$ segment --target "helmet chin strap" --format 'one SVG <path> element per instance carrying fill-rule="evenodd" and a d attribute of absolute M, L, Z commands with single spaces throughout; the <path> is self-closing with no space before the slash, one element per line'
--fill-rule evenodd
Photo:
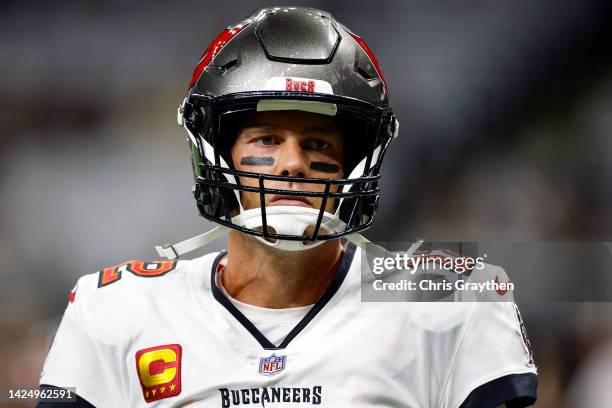
<path fill-rule="evenodd" d="M 162 246 L 154 246 L 159 256 L 170 260 L 175 259 L 184 254 L 205 246 L 209 244 L 218 238 L 228 233 L 230 228 L 220 225 L 207 232 L 180 242 L 173 245 L 165 244 Z"/>
<path fill-rule="evenodd" d="M 274 233 L 286 235 L 305 235 L 306 229 L 310 227 L 314 230 L 320 211 L 312 208 L 293 206 L 273 206 L 266 208 L 266 219 L 268 227 L 273 229 Z M 155 248 L 159 256 L 168 259 L 175 259 L 184 254 L 205 246 L 229 232 L 230 228 L 220 225 L 205 233 L 178 243 L 171 245 L 156 246 Z M 287 251 L 295 251 L 311 249 L 317 247 L 325 241 L 295 241 L 275 239 L 266 239 L 262 237 L 255 237 L 268 246 Z M 245 210 L 245 211 L 232 219 L 235 224 L 252 229 L 263 229 L 263 225 L 260 208 Z M 337 215 L 324 212 L 319 232 L 327 234 L 343 231 L 345 227 L 345 223 L 339 219 Z M 370 242 L 360 234 L 356 233 L 346 236 L 345 238 L 361 247 Z"/>
<path fill-rule="evenodd" d="M 317 222 L 320 210 L 306 207 L 294 206 L 271 206 L 265 208 L 266 222 L 269 232 L 282 235 L 305 236 L 312 235 Z M 323 243 L 325 241 L 297 240 L 287 240 L 261 237 L 257 236 L 259 240 L 268 246 L 287 251 L 297 251 L 311 249 Z M 263 231 L 262 213 L 260 208 L 244 210 L 244 211 L 232 219 L 233 223 L 249 229 Z M 318 234 L 329 234 L 343 231 L 346 226 L 336 215 L 324 212 Z"/>

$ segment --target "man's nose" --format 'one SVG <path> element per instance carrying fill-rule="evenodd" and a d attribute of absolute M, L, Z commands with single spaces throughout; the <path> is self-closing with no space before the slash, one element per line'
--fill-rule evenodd
<path fill-rule="evenodd" d="M 282 176 L 306 177 L 307 171 L 308 173 L 309 163 L 308 158 L 302 147 L 297 139 L 289 138 L 282 144 L 282 147 L 279 157 L 279 169 Z"/>

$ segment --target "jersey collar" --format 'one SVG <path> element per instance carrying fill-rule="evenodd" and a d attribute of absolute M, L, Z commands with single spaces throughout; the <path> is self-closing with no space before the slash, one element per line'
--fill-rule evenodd
<path fill-rule="evenodd" d="M 243 326 L 259 343 L 265 350 L 278 350 L 286 348 L 291 341 L 304 329 L 333 297 L 343 283 L 348 272 L 354 256 L 356 247 L 353 243 L 349 242 L 347 250 L 343 257 L 341 262 L 332 281 L 324 293 L 304 317 L 289 333 L 279 345 L 275 345 L 267 339 L 247 317 L 241 312 L 236 307 L 216 284 L 216 276 L 219 263 L 227 253 L 225 250 L 219 253 L 212 264 L 211 273 L 211 287 L 214 298 L 243 325 Z"/>

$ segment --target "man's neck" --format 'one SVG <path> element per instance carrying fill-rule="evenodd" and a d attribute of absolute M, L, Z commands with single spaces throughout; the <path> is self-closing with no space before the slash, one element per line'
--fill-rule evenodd
<path fill-rule="evenodd" d="M 325 291 L 334 277 L 342 254 L 342 249 L 339 240 L 328 241 L 310 250 L 287 252 L 270 247 L 253 237 L 231 230 L 228 240 L 227 264 L 222 275 L 222 282 L 225 289 L 233 298 L 245 303 L 268 308 L 285 308 L 305 306 L 315 303 Z"/>

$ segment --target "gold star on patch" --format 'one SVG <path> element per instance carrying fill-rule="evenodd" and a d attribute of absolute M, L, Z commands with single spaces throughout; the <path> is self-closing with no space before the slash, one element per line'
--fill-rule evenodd
<path fill-rule="evenodd" d="M 152 395 L 155 396 L 155 395 L 157 391 L 158 390 L 154 389 L 152 391 Z"/>
<path fill-rule="evenodd" d="M 173 384 L 171 384 L 170 389 L 170 391 L 175 391 L 173 390 L 177 387 Z"/>

